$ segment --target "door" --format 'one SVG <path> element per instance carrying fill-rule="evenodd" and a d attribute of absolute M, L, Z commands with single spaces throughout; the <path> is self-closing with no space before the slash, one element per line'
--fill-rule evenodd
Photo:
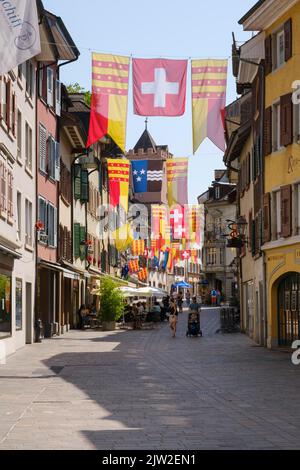
<path fill-rule="evenodd" d="M 33 324 L 32 303 L 32 284 L 27 282 L 26 285 L 26 334 L 25 341 L 26 339 L 26 344 L 31 344 L 33 341 Z"/>
<path fill-rule="evenodd" d="M 280 282 L 278 289 L 278 340 L 279 346 L 285 346 L 290 347 L 294 341 L 300 339 L 300 274 L 294 273 L 290 273 Z"/>

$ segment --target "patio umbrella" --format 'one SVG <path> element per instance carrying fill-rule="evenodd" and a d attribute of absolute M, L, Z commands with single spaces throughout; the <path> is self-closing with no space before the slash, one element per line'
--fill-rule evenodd
<path fill-rule="evenodd" d="M 166 292 L 160 289 L 152 287 L 145 287 L 137 289 L 138 293 L 138 295 L 149 297 L 159 297 L 161 298 L 166 296 L 167 294 Z"/>
<path fill-rule="evenodd" d="M 192 286 L 184 281 L 180 281 L 182 282 L 178 282 L 173 285 L 176 287 L 177 287 L 185 289 L 191 289 L 192 287 Z"/>

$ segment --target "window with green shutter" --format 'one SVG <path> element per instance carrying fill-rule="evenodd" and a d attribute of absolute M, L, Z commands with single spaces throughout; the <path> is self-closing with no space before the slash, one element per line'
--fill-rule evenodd
<path fill-rule="evenodd" d="M 89 180 L 88 171 L 86 170 L 81 170 L 81 197 L 80 195 L 81 202 L 89 202 Z"/>
<path fill-rule="evenodd" d="M 75 199 L 80 199 L 81 197 L 81 169 L 80 165 L 75 165 L 74 168 L 74 195 Z"/>
<path fill-rule="evenodd" d="M 80 243 L 86 240 L 86 231 L 84 226 L 80 226 Z M 86 257 L 86 246 L 82 244 L 80 246 L 80 259 L 83 261 Z"/>
<path fill-rule="evenodd" d="M 80 256 L 80 224 L 76 223 L 74 225 L 74 257 L 77 258 Z"/>

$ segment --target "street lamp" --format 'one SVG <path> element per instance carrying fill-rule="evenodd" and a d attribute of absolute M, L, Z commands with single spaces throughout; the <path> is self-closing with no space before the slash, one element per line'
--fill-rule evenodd
<path fill-rule="evenodd" d="M 249 241 L 246 237 L 246 231 L 248 224 L 245 218 L 240 216 L 237 221 L 228 220 L 227 218 L 226 222 L 228 223 L 228 227 L 230 231 L 230 234 L 226 234 L 225 237 L 228 238 L 227 248 L 242 248 L 246 245 L 248 245 Z"/>

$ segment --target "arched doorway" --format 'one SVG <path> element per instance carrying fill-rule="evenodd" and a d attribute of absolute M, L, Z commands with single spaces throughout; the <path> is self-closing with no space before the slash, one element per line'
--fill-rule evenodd
<path fill-rule="evenodd" d="M 296 273 L 288 273 L 280 282 L 278 288 L 278 340 L 279 346 L 286 346 L 290 347 L 294 340 L 300 339 L 300 274 Z"/>

